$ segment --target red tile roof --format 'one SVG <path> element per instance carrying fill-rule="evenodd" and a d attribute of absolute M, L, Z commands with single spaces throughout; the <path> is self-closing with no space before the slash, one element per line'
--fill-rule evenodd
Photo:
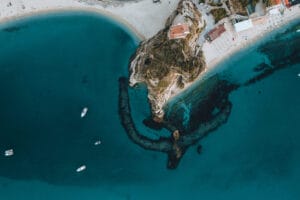
<path fill-rule="evenodd" d="M 282 1 L 280 0 L 271 0 L 271 5 L 277 5 L 282 3 Z"/>
<path fill-rule="evenodd" d="M 169 39 L 175 39 L 184 38 L 190 33 L 189 28 L 190 27 L 186 24 L 179 24 L 177 25 L 171 26 L 170 30 L 169 31 Z"/>
<path fill-rule="evenodd" d="M 225 26 L 224 28 L 224 24 L 218 26 L 217 27 L 210 31 L 207 35 L 207 39 L 210 41 L 212 41 L 219 37 L 220 35 L 226 31 Z"/>
<path fill-rule="evenodd" d="M 288 7 L 290 7 L 291 4 L 290 4 L 289 0 L 284 0 L 285 5 Z"/>

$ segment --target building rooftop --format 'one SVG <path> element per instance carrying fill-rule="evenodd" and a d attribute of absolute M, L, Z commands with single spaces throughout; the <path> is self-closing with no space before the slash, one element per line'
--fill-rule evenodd
<path fill-rule="evenodd" d="M 225 26 L 224 28 L 224 24 L 222 24 L 218 26 L 209 32 L 207 33 L 206 38 L 208 41 L 212 41 L 219 37 L 220 35 L 226 31 Z"/>
<path fill-rule="evenodd" d="M 280 0 L 270 0 L 270 3 L 272 6 L 282 4 L 282 1 Z"/>
<path fill-rule="evenodd" d="M 171 27 L 168 34 L 170 40 L 171 39 L 177 39 L 184 38 L 190 33 L 189 28 L 190 27 L 186 24 L 179 24 L 175 25 L 171 26 Z"/>
<path fill-rule="evenodd" d="M 253 27 L 252 20 L 247 20 L 234 24 L 234 27 L 236 32 L 240 32 L 248 29 Z"/>
<path fill-rule="evenodd" d="M 290 1 L 288 0 L 284 0 L 284 2 L 285 6 L 290 7 L 291 5 Z"/>

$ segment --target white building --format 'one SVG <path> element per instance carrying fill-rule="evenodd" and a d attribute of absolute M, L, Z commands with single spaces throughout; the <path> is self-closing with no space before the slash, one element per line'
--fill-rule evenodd
<path fill-rule="evenodd" d="M 234 26 L 236 32 L 240 32 L 251 28 L 253 27 L 252 20 L 247 20 L 237 23 L 235 23 Z"/>

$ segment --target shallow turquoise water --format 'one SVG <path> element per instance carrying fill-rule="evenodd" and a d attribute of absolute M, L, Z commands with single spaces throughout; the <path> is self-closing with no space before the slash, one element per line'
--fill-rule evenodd
<path fill-rule="evenodd" d="M 300 162 L 298 156 L 300 152 L 298 127 L 300 108 L 300 78 L 296 76 L 300 71 L 300 60 L 296 60 L 289 66 L 256 83 L 232 92 L 229 98 L 233 105 L 232 112 L 227 123 L 202 141 L 203 151 L 201 155 L 197 154 L 196 148 L 190 148 L 176 170 L 166 170 L 166 155 L 143 150 L 130 141 L 120 124 L 117 107 L 118 101 L 118 77 L 128 75 L 127 68 L 129 58 L 138 44 L 138 40 L 130 33 L 111 21 L 93 14 L 81 13 L 48 14 L 40 18 L 32 18 L 0 26 L 0 90 L 1 94 L 0 105 L 0 151 L 14 147 L 15 155 L 10 158 L 0 157 L 0 199 L 10 200 L 25 199 L 35 200 L 70 199 L 233 199 L 299 199 Z M 223 75 L 231 81 L 241 83 L 254 75 L 248 71 L 263 60 L 269 59 L 256 47 L 248 50 L 246 54 L 225 63 Z M 133 116 L 138 129 L 153 138 L 161 134 L 168 134 L 165 130 L 159 133 L 143 126 L 142 120 L 150 115 L 144 88 L 130 91 Z M 86 106 L 90 107 L 86 118 L 80 119 L 81 109 Z M 284 34 L 289 36 L 287 43 L 300 41 L 298 35 Z M 87 164 L 87 170 L 80 174 L 75 173 L 76 168 L 83 164 Z M 93 146 L 93 142 L 99 139 L 103 142 L 100 146 Z M 247 59 L 258 62 L 246 62 Z"/>

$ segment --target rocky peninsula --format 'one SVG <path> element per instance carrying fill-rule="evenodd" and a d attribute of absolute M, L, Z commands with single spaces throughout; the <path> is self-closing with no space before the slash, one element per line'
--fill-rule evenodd
<path fill-rule="evenodd" d="M 260 38 L 300 17 L 300 8 L 297 2 L 291 0 L 279 3 L 282 5 L 263 5 L 263 12 L 255 12 L 248 16 L 238 15 L 237 13 L 243 14 L 246 7 L 241 8 L 240 4 L 233 1 L 227 5 L 225 0 L 216 6 L 212 1 L 183 0 L 161 1 L 157 3 L 151 0 L 131 1 L 68 0 L 53 0 L 49 1 L 29 0 L 24 1 L 14 0 L 4 0 L 0 6 L 0 23 L 36 14 L 64 11 L 85 11 L 107 16 L 128 27 L 130 31 L 142 41 L 136 52 L 132 57 L 129 64 L 130 78 L 125 77 L 119 78 L 119 112 L 120 120 L 130 140 L 144 149 L 166 153 L 168 157 L 167 167 L 173 169 L 177 167 L 185 152 L 211 132 L 215 130 L 227 121 L 231 112 L 232 105 L 229 99 L 230 92 L 255 83 L 268 76 L 285 65 L 283 61 L 292 63 L 298 59 L 299 45 L 294 47 L 293 57 L 280 57 L 286 54 L 274 55 L 270 54 L 271 63 L 262 63 L 254 68 L 255 75 L 249 72 L 249 79 L 239 83 L 232 82 L 219 75 L 217 65 L 244 48 L 252 45 Z M 143 84 L 148 88 L 148 99 L 151 106 L 152 115 L 143 120 L 144 124 L 153 131 L 165 129 L 163 134 L 156 132 L 154 137 L 150 136 L 139 127 L 131 113 L 129 85 L 133 86 Z M 181 98 L 179 94 L 189 87 L 199 77 L 204 78 L 199 85 L 190 88 L 188 94 Z M 240 30 L 237 22 L 250 25 L 244 30 Z M 170 105 L 166 105 L 174 95 L 178 95 L 175 102 Z M 3 31 L 11 32 L 18 31 L 18 27 L 11 27 Z M 268 55 L 268 48 L 273 45 L 268 45 L 260 51 Z M 279 46 L 282 50 L 287 41 L 282 41 Z M 197 152 L 201 154 L 202 148 L 200 144 L 197 148 Z M 290 46 L 280 52 L 286 52 L 291 51 Z M 273 44 L 277 49 L 279 44 L 278 40 Z"/>
<path fill-rule="evenodd" d="M 158 122 L 162 121 L 164 116 L 163 107 L 168 100 L 185 88 L 186 84 L 193 82 L 205 68 L 206 66 L 202 51 L 197 44 L 200 34 L 205 27 L 205 21 L 202 19 L 201 14 L 194 3 L 190 0 L 181 0 L 179 3 L 177 8 L 167 20 L 164 28 L 151 38 L 142 42 L 132 58 L 130 65 L 130 78 L 129 83 L 131 87 L 141 83 L 146 84 L 148 91 L 148 98 L 151 106 L 153 119 Z M 188 26 L 188 31 L 187 35 L 172 38 L 171 28 L 182 25 Z"/>

